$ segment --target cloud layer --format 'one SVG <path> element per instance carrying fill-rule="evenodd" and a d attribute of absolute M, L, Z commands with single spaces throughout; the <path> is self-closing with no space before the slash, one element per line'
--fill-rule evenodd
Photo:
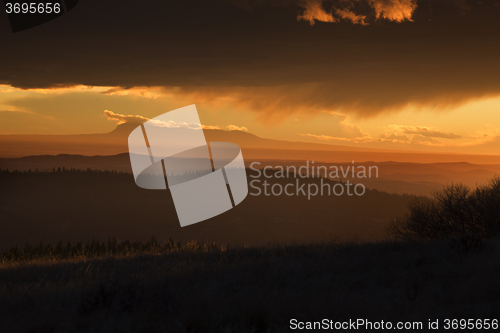
<path fill-rule="evenodd" d="M 112 111 L 106 110 L 104 112 L 104 116 L 109 120 L 111 120 L 115 121 L 119 124 L 130 123 L 134 123 L 141 124 L 149 120 L 148 118 L 138 115 L 126 115 L 115 113 Z"/>
<path fill-rule="evenodd" d="M 247 132 L 249 128 L 233 125 L 231 124 L 226 126 L 223 128 L 218 125 L 204 125 L 194 124 L 183 122 L 168 121 L 152 120 L 150 118 L 144 117 L 140 115 L 126 115 L 113 112 L 114 111 L 105 110 L 103 113 L 107 119 L 112 121 L 116 121 L 118 125 L 126 123 L 137 124 L 141 124 L 147 121 L 150 121 L 152 125 L 159 127 L 172 128 L 183 128 L 196 130 L 200 129 L 209 130 L 217 130 L 240 131 Z M 4 111 L 10 111 L 9 109 Z"/>
<path fill-rule="evenodd" d="M 313 26 L 316 21 L 337 23 L 341 20 L 347 20 L 354 24 L 368 25 L 366 18 L 371 17 L 375 20 L 385 19 L 386 20 L 400 23 L 406 21 L 412 21 L 412 17 L 417 7 L 417 0 L 339 0 L 335 1 L 321 0 L 302 0 L 298 2 L 304 10 L 297 18 L 299 20 L 306 20 Z"/>
<path fill-rule="evenodd" d="M 0 39 L 5 52 L 0 67 L 0 83 L 26 88 L 69 86 L 78 84 L 115 87 L 162 87 L 174 97 L 188 99 L 190 104 L 199 102 L 230 105 L 236 109 L 256 111 L 263 121 L 282 119 L 282 114 L 332 111 L 355 113 L 363 117 L 371 117 L 386 112 L 396 112 L 409 105 L 429 106 L 441 109 L 463 103 L 472 99 L 500 94 L 500 73 L 498 39 L 500 32 L 500 10 L 496 1 L 468 2 L 456 0 L 313 0 L 301 1 L 267 0 L 160 1 L 134 2 L 88 0 L 60 19 L 19 34 L 12 34 L 6 23 L 0 26 Z"/>
<path fill-rule="evenodd" d="M 388 126 L 397 133 L 410 134 L 414 134 L 425 137 L 434 138 L 457 139 L 463 138 L 462 136 L 452 133 L 448 133 L 442 132 L 438 130 L 423 126 L 410 126 L 394 125 Z"/>

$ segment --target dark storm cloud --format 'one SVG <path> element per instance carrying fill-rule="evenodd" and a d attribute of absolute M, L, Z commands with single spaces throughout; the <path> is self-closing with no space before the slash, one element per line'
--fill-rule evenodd
<path fill-rule="evenodd" d="M 348 8 L 355 15 L 365 15 L 366 26 L 338 16 L 331 23 L 317 22 L 312 27 L 309 21 L 297 18 L 305 13 L 304 1 L 257 0 L 195 1 L 109 1 L 87 0 L 63 17 L 36 28 L 12 35 L 4 13 L 0 14 L 0 38 L 2 50 L 0 68 L 0 82 L 22 88 L 49 87 L 79 84 L 122 87 L 153 86 L 176 87 L 178 94 L 231 95 L 245 105 L 262 112 L 315 111 L 339 109 L 352 110 L 367 116 L 413 103 L 422 105 L 445 106 L 500 93 L 500 42 L 500 7 L 496 1 L 418 0 L 411 14 L 396 20 L 395 6 L 402 5 L 405 10 L 414 0 L 319 1 L 325 12 L 336 14 L 335 8 Z"/>

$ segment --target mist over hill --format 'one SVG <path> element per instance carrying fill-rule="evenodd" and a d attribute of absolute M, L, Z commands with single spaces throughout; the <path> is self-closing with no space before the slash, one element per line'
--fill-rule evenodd
<path fill-rule="evenodd" d="M 373 161 L 379 162 L 386 161 L 426 163 L 443 162 L 467 162 L 479 164 L 500 164 L 500 156 L 490 155 L 474 155 L 415 152 L 366 148 L 327 144 L 285 141 L 262 138 L 250 133 L 236 130 L 204 129 L 204 133 L 208 142 L 232 142 L 240 146 L 246 159 L 313 160 L 327 162 L 349 162 L 353 160 L 358 162 Z M 104 155 L 117 155 L 128 151 L 128 134 L 140 124 L 134 123 L 125 123 L 117 126 L 113 131 L 107 133 L 64 135 L 0 135 L 0 157 L 7 158 L 15 158 L 34 155 L 43 155 L 74 154 L 87 156 Z"/>

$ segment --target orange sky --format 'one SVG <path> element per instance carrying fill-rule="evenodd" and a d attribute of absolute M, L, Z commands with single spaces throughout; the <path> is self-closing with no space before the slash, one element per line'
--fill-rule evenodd
<path fill-rule="evenodd" d="M 499 154 L 500 68 L 500 4 L 493 0 L 304 0 L 288 1 L 216 0 L 210 1 L 194 0 L 196 10 L 186 2 L 150 1 L 147 6 L 137 6 L 132 2 L 111 1 L 91 2 L 77 7 L 65 16 L 32 29 L 14 34 L 0 15 L 0 40 L 5 51 L 0 67 L 0 134 L 69 134 L 110 132 L 122 119 L 151 118 L 170 110 L 196 103 L 203 123 L 208 128 L 246 131 L 265 138 L 365 147 L 435 152 Z"/>
<path fill-rule="evenodd" d="M 229 96 L 212 96 L 178 94 L 174 91 L 161 88 L 137 88 L 126 90 L 110 87 L 93 87 L 79 86 L 71 88 L 23 90 L 4 85 L 0 87 L 0 134 L 79 134 L 109 132 L 119 123 L 127 121 L 133 122 L 135 117 L 151 118 L 170 110 L 196 102 L 204 127 L 248 131 L 261 137 L 294 141 L 316 142 L 376 148 L 485 154 L 500 154 L 500 142 L 498 138 L 500 125 L 500 96 L 475 100 L 453 107 L 441 108 L 411 105 L 401 109 L 366 117 L 333 110 L 325 110 L 313 113 L 297 110 L 293 114 L 263 119 L 260 114 Z"/>

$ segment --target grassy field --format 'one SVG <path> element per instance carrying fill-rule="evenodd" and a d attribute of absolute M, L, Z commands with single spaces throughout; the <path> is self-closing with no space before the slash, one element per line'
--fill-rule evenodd
<path fill-rule="evenodd" d="M 429 319 L 500 319 L 500 241 L 496 239 L 480 241 L 455 240 L 417 243 L 408 242 L 344 243 L 335 241 L 305 245 L 272 245 L 260 247 L 237 248 L 192 242 L 185 244 L 170 242 L 160 244 L 153 239 L 146 243 L 117 242 L 113 240 L 74 245 L 32 246 L 3 253 L 0 267 L 0 320 L 1 332 L 290 332 L 290 320 L 309 321 L 327 319 L 342 321 L 361 318 L 374 321 L 420 321 L 426 326 Z"/>

